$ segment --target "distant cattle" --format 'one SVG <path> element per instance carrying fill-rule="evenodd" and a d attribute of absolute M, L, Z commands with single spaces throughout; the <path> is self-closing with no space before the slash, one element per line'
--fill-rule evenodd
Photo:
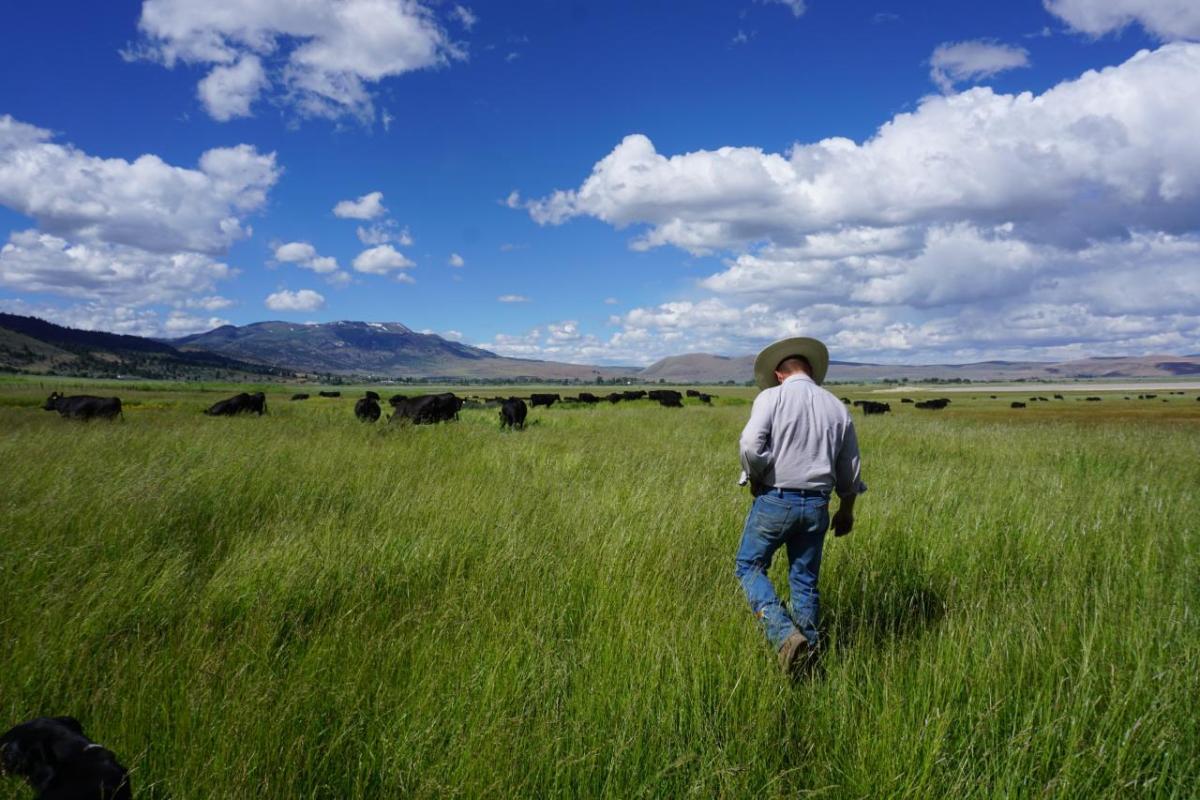
<path fill-rule="evenodd" d="M 678 401 L 681 403 L 683 396 L 680 392 L 673 390 L 653 390 L 648 393 L 649 399 L 657 401 L 661 403 L 665 400 L 668 401 Z"/>
<path fill-rule="evenodd" d="M 1102 400 L 1102 398 L 1101 397 L 1097 397 L 1091 396 L 1093 397 L 1088 397 L 1087 396 L 1086 401 L 1091 402 L 1098 402 Z"/>
<path fill-rule="evenodd" d="M 685 393 L 687 397 L 694 397 L 698 398 L 700 395 L 700 391 L 693 389 L 688 389 Z"/>
<path fill-rule="evenodd" d="M 847 405 L 851 405 L 851 401 L 850 399 L 845 397 L 841 397 L 840 399 L 843 403 Z"/>
<path fill-rule="evenodd" d="M 499 414 L 501 423 L 501 427 L 516 428 L 524 428 L 526 418 L 528 410 L 526 404 L 522 399 L 513 397 L 506 400 L 502 403 Z"/>
<path fill-rule="evenodd" d="M 298 393 L 291 396 L 290 401 L 300 401 L 309 399 L 310 395 L 306 393 Z"/>
<path fill-rule="evenodd" d="M 590 404 L 599 402 L 602 399 L 593 394 L 585 392 L 581 392 L 578 397 L 579 401 L 581 402 Z"/>
<path fill-rule="evenodd" d="M 1147 394 L 1143 395 L 1139 395 L 1137 399 L 1153 399 L 1157 398 L 1157 394 Z"/>
<path fill-rule="evenodd" d="M 647 396 L 647 392 L 643 390 L 638 390 L 636 391 L 623 391 L 622 394 L 624 400 L 636 400 L 645 398 Z"/>
<path fill-rule="evenodd" d="M 395 412 L 390 419 L 391 423 L 410 421 L 416 424 L 430 424 L 457 419 L 459 410 L 463 407 L 463 400 L 452 393 L 441 393 L 409 397 L 398 395 L 388 399 Z"/>
<path fill-rule="evenodd" d="M 57 392 L 52 392 L 43 406 L 43 410 L 60 412 L 60 417 L 87 421 L 97 417 L 111 420 L 123 415 L 121 401 L 116 397 L 101 397 L 85 395 L 71 396 L 64 396 Z"/>
<path fill-rule="evenodd" d="M 915 403 L 915 407 L 920 409 L 935 410 L 940 410 L 945 408 L 950 402 L 950 400 L 946 398 L 938 398 Z"/>
<path fill-rule="evenodd" d="M 607 400 L 611 403 L 615 404 L 619 402 L 623 399 L 623 394 L 614 392 L 607 395 Z"/>
<path fill-rule="evenodd" d="M 255 413 L 261 416 L 267 410 L 265 394 L 261 392 L 252 394 L 240 393 L 230 398 L 218 402 L 207 409 L 204 413 L 210 416 L 231 416 L 244 413 Z"/>
<path fill-rule="evenodd" d="M 1060 394 L 1056 394 L 1052 397 L 1056 400 L 1064 400 L 1064 397 Z"/>
<path fill-rule="evenodd" d="M 1022 402 L 1017 401 L 1013 401 L 1010 406 L 1010 407 L 1014 409 L 1021 408 L 1025 408 L 1026 404 Z"/>
<path fill-rule="evenodd" d="M 536 393 L 531 395 L 531 400 L 530 405 L 535 408 L 539 406 L 551 407 L 557 401 L 561 399 L 559 394 L 538 394 Z"/>
<path fill-rule="evenodd" d="M 992 399 L 997 399 L 997 396 L 995 395 L 990 395 L 989 398 Z"/>
<path fill-rule="evenodd" d="M 364 395 L 365 398 L 375 400 L 373 401 L 379 402 L 381 399 L 380 395 L 375 391 L 367 390 Z"/>
<path fill-rule="evenodd" d="M 701 403 L 711 405 L 712 395 L 705 393 L 698 393 L 696 396 Z"/>
<path fill-rule="evenodd" d="M 370 395 L 375 393 L 369 392 L 365 397 L 356 401 L 354 411 L 356 416 L 360 421 L 373 423 L 378 421 L 381 415 L 381 409 L 378 400 L 378 394 L 373 399 Z"/>
<path fill-rule="evenodd" d="M 888 413 L 891 411 L 890 404 L 871 401 L 859 401 L 861 407 L 865 415 L 872 415 Z"/>
<path fill-rule="evenodd" d="M 912 404 L 914 401 L 910 398 L 901 398 L 901 403 L 904 404 Z"/>
<path fill-rule="evenodd" d="M 320 391 L 318 396 L 325 398 L 337 398 L 341 396 L 341 391 Z"/>

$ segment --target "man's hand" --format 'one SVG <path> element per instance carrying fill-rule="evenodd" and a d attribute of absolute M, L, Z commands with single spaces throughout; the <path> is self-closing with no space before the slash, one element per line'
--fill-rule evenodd
<path fill-rule="evenodd" d="M 756 498 L 766 491 L 767 487 L 760 483 L 752 479 L 751 479 L 749 483 L 752 496 Z"/>
<path fill-rule="evenodd" d="M 848 534 L 853 530 L 854 519 L 852 511 L 843 504 L 832 517 L 832 525 L 835 536 L 840 537 Z"/>

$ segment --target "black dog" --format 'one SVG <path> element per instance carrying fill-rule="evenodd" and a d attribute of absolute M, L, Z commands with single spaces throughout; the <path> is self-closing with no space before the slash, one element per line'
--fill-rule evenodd
<path fill-rule="evenodd" d="M 114 754 L 86 737 L 79 722 L 71 717 L 41 717 L 14 727 L 0 737 L 0 766 L 3 773 L 23 777 L 36 792 L 35 800 L 132 800 L 128 771 L 116 761 Z"/>

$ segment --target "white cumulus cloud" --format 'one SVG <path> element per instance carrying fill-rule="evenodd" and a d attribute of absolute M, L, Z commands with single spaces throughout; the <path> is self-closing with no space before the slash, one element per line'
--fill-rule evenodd
<path fill-rule="evenodd" d="M 968 41 L 941 44 L 936 47 L 930 59 L 930 78 L 944 93 L 954 92 L 955 84 L 987 78 L 1008 70 L 1029 66 L 1028 52 L 1023 48 L 1003 44 L 987 40 Z"/>
<path fill-rule="evenodd" d="M 417 70 L 437 67 L 465 58 L 465 51 L 448 36 L 430 5 L 419 0 L 222 0 L 144 0 L 138 26 L 142 39 L 127 51 L 127 56 L 148 58 L 173 68 L 178 62 L 212 68 L 200 93 L 206 107 L 218 120 L 248 112 L 253 98 L 267 89 L 301 116 L 336 118 L 348 114 L 367 121 L 375 117 L 372 88 L 382 80 Z M 271 75 L 257 75 L 229 73 L 230 65 L 246 64 L 248 58 L 268 58 L 277 66 Z"/>
<path fill-rule="evenodd" d="M 290 242 L 278 246 L 273 255 L 278 262 L 291 263 L 320 274 L 326 274 L 336 272 L 339 268 L 336 258 L 319 255 L 314 246 L 307 242 Z"/>
<path fill-rule="evenodd" d="M 383 216 L 387 210 L 382 204 L 382 191 L 373 191 L 354 200 L 344 200 L 337 203 L 333 210 L 334 215 L 340 218 L 344 218 L 364 220 L 372 220 Z"/>
<path fill-rule="evenodd" d="M 0 117 L 0 204 L 31 217 L 48 233 L 85 241 L 126 245 L 154 252 L 168 253 L 181 250 L 218 255 L 251 232 L 242 217 L 261 208 L 281 172 L 274 153 L 262 154 L 249 145 L 212 149 L 202 154 L 197 168 L 176 167 L 149 153 L 132 161 L 88 155 L 69 145 L 54 143 L 52 133 L 4 115 Z"/>
<path fill-rule="evenodd" d="M 230 323 L 225 319 L 214 316 L 197 316 L 178 310 L 169 311 L 165 316 L 155 309 L 97 303 L 84 303 L 67 306 L 37 305 L 20 300 L 0 300 L 0 311 L 27 316 L 32 316 L 75 329 L 94 330 L 149 337 L 176 337 L 210 330 Z"/>
<path fill-rule="evenodd" d="M 459 253 L 451 253 L 447 262 L 450 267 L 460 268 L 465 266 L 465 260 Z"/>
<path fill-rule="evenodd" d="M 595 165 L 583 183 L 522 205 L 538 223 L 554 225 L 585 215 L 634 232 L 631 245 L 636 250 L 671 245 L 698 254 L 719 255 L 724 265 L 699 280 L 689 298 L 630 310 L 609 320 L 616 332 L 600 343 L 609 360 L 645 360 L 685 351 L 749 353 L 775 337 L 806 334 L 824 337 L 841 358 L 939 360 L 1195 351 L 1200 348 L 1200 138 L 1200 45 L 1177 42 L 1137 54 L 1120 65 L 1087 72 L 1041 93 L 1000 94 L 986 87 L 923 98 L 913 111 L 896 115 L 863 143 L 841 138 L 796 143 L 782 153 L 733 146 L 673 155 L 660 153 L 645 135 L 629 135 Z M 548 344 L 541 327 L 537 340 L 518 343 L 531 355 Z M 946 80 L 982 73 L 964 62 Z"/>
<path fill-rule="evenodd" d="M 275 311 L 302 312 L 309 312 L 321 309 L 324 305 L 325 299 L 322 295 L 312 290 L 302 289 L 294 292 L 284 289 L 269 295 L 265 300 L 265 304 L 268 309 Z"/>
<path fill-rule="evenodd" d="M 227 121 L 233 118 L 251 116 L 251 106 L 268 84 L 267 78 L 259 58 L 253 55 L 244 55 L 231 66 L 217 66 L 197 85 L 197 94 L 210 116 L 220 121 Z"/>
<path fill-rule="evenodd" d="M 361 252 L 354 260 L 353 266 L 356 271 L 368 274 L 385 275 L 394 270 L 401 270 L 415 266 L 413 262 L 390 245 L 385 244 Z"/>
<path fill-rule="evenodd" d="M 110 303 L 134 306 L 170 302 L 196 294 L 211 292 L 219 281 L 232 277 L 234 271 L 226 264 L 201 253 L 157 253 L 123 245 L 73 242 L 53 235 L 32 229 L 13 233 L 0 249 L 0 285 L 19 291 L 53 293 L 61 296 L 93 300 L 103 299 Z"/>
<path fill-rule="evenodd" d="M 1118 31 L 1132 24 L 1139 24 L 1154 37 L 1166 41 L 1180 39 L 1200 40 L 1200 5 L 1192 0 L 1043 0 L 1046 10 L 1063 20 L 1074 29 L 1095 37 Z"/>

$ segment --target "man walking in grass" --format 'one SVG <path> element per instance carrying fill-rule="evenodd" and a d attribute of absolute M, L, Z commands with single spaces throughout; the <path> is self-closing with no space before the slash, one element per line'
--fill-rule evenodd
<path fill-rule="evenodd" d="M 830 525 L 829 500 L 834 491 L 841 500 L 832 519 L 835 535 L 842 536 L 852 531 L 855 497 L 867 490 L 861 479 L 859 450 L 852 419 L 844 403 L 821 387 L 830 361 L 826 345 L 812 338 L 791 338 L 770 345 L 755 358 L 755 380 L 760 389 L 739 443 L 744 482 L 748 481 L 754 498 L 736 558 L 735 573 L 785 672 L 792 676 L 810 666 L 820 647 L 818 577 L 825 534 Z M 767 573 L 775 553 L 781 546 L 786 547 L 791 595 L 791 613 L 779 599 Z"/>

